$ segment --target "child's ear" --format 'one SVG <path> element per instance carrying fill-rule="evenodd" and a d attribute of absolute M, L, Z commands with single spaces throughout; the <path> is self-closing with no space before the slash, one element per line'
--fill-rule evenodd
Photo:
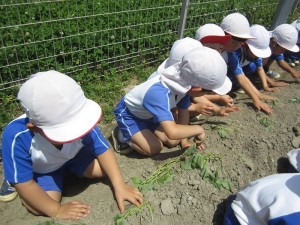
<path fill-rule="evenodd" d="M 275 47 L 276 47 L 277 43 L 274 39 L 275 38 L 271 38 L 270 41 L 270 46 Z"/>
<path fill-rule="evenodd" d="M 35 133 L 39 133 L 40 129 L 41 128 L 39 128 L 33 124 L 31 123 L 27 123 L 26 126 L 27 128 Z"/>

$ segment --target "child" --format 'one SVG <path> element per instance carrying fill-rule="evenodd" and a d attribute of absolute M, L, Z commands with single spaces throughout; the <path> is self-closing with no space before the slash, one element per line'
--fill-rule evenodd
<path fill-rule="evenodd" d="M 274 99 L 274 98 L 263 94 L 256 89 L 252 84 L 250 80 L 246 77 L 242 70 L 238 59 L 234 51 L 240 48 L 245 41 L 249 39 L 255 39 L 250 33 L 250 28 L 249 23 L 246 17 L 239 13 L 232 13 L 225 17 L 222 21 L 220 26 L 224 31 L 226 33 L 232 36 L 231 40 L 225 45 L 222 55 L 228 65 L 228 76 L 234 75 L 236 80 L 241 88 L 250 96 L 253 101 L 254 105 L 257 110 L 262 110 L 269 114 L 273 111 L 270 106 L 266 103 L 262 102 L 260 98 L 270 99 Z"/>
<path fill-rule="evenodd" d="M 300 218 L 300 180 L 299 167 L 299 153 L 300 149 L 296 149 L 289 152 L 288 155 L 291 165 L 295 166 L 292 173 L 277 174 L 268 176 L 249 183 L 249 184 L 234 196 L 229 199 L 229 203 L 224 218 L 224 225 L 266 225 L 264 224 L 273 225 L 294 225 L 299 224 Z"/>
<path fill-rule="evenodd" d="M 206 92 L 201 91 L 198 93 L 193 90 L 193 94 L 199 95 L 192 98 L 191 104 L 188 109 L 190 114 L 191 120 L 195 120 L 199 114 L 203 114 L 208 116 L 214 114 L 222 116 L 226 116 L 230 113 L 239 110 L 239 108 L 235 106 L 231 97 L 227 95 L 205 94 Z M 190 51 L 203 45 L 200 42 L 191 38 L 187 37 L 182 39 L 175 41 L 171 49 L 169 57 L 158 67 L 157 71 L 150 76 L 149 79 L 159 74 L 161 71 L 178 62 L 181 62 L 183 56 Z M 221 30 L 213 31 L 216 29 L 210 29 L 211 25 L 204 26 L 209 29 L 198 29 L 199 38 L 204 38 L 204 45 L 208 43 L 212 47 L 219 47 L 221 44 L 218 43 L 226 43 L 230 39 L 224 33 L 221 28 L 218 28 Z M 222 107 L 212 102 L 221 102 L 227 107 Z M 212 44 L 211 40 L 216 41 Z M 211 24 L 217 27 L 217 25 Z M 223 32 L 223 35 L 219 34 Z M 208 38 L 212 36 L 212 39 Z M 205 34 L 203 33 L 205 30 Z M 217 46 L 213 45 L 216 44 Z"/>
<path fill-rule="evenodd" d="M 224 225 L 266 225 L 264 224 L 273 225 L 294 225 L 299 224 L 300 218 L 300 174 L 296 173 L 285 173 L 279 174 L 271 175 L 249 183 L 245 188 L 236 194 L 230 201 L 224 217 Z"/>
<path fill-rule="evenodd" d="M 237 50 L 234 53 L 238 59 L 244 73 L 249 79 L 253 79 L 254 74 L 258 74 L 259 77 L 262 83 L 263 89 L 270 92 L 278 91 L 278 89 L 269 87 L 268 83 L 274 87 L 287 86 L 287 83 L 275 81 L 266 75 L 263 69 L 262 58 L 267 58 L 271 55 L 271 51 L 269 47 L 270 38 L 269 37 L 269 33 L 263 26 L 259 25 L 252 25 L 250 29 L 250 34 L 257 39 L 249 39 Z M 234 72 L 230 78 L 234 84 L 235 79 Z M 236 86 L 235 89 L 238 89 L 239 84 L 235 83 Z M 235 73 L 241 73 L 239 71 Z"/>
<path fill-rule="evenodd" d="M 269 69 L 272 63 L 276 60 L 276 62 L 280 68 L 289 73 L 295 78 L 300 78 L 300 75 L 295 69 L 288 65 L 288 63 L 284 61 L 283 53 L 287 50 L 294 52 L 299 52 L 299 47 L 297 46 L 298 34 L 296 28 L 291 25 L 287 24 L 282 24 L 278 26 L 271 33 L 270 47 L 272 52 L 272 56 L 268 58 L 264 64 L 264 68 L 267 73 L 270 77 L 277 78 L 281 77 L 279 76 L 273 72 L 270 72 Z"/>
<path fill-rule="evenodd" d="M 143 196 L 138 190 L 127 185 L 124 181 L 114 154 L 107 141 L 101 133 L 97 125 L 102 115 L 100 106 L 95 102 L 86 98 L 80 86 L 71 78 L 61 73 L 54 71 L 48 71 L 35 74 L 21 86 L 17 97 L 26 113 L 8 124 L 3 133 L 3 142 L 2 146 L 5 181 L 14 186 L 26 208 L 35 215 L 43 215 L 63 219 L 80 219 L 88 216 L 90 212 L 90 206 L 84 203 L 73 201 L 61 204 L 63 181 L 64 172 L 68 171 L 83 177 L 92 178 L 101 177 L 107 175 L 111 181 L 114 188 L 116 200 L 120 211 L 124 211 L 123 200 L 128 200 L 137 205 L 143 202 Z"/>
<path fill-rule="evenodd" d="M 288 62 L 289 65 L 294 67 L 295 66 L 300 64 L 300 52 L 293 52 L 288 50 L 284 52 L 284 58 L 286 62 Z M 295 27 L 298 33 L 298 35 L 297 46 L 300 47 L 300 18 L 294 21 L 294 22 L 290 24 Z"/>
<path fill-rule="evenodd" d="M 189 109 L 190 115 L 193 116 L 192 120 L 199 117 L 199 113 L 206 115 L 213 115 L 213 114 L 221 116 L 228 116 L 232 112 L 239 111 L 238 107 L 234 106 L 233 99 L 228 95 L 219 95 L 211 93 L 204 95 L 202 91 L 202 96 L 196 96 L 192 98 L 192 103 Z M 209 23 L 199 27 L 195 35 L 195 39 L 200 41 L 202 45 L 216 50 L 220 53 L 223 51 L 225 44 L 229 42 L 232 36 L 225 34 L 221 27 L 215 24 Z M 212 102 L 219 102 L 223 103 L 226 107 L 222 107 Z"/>
<path fill-rule="evenodd" d="M 183 149 L 188 148 L 191 144 L 187 139 L 191 137 L 196 137 L 200 142 L 199 149 L 204 149 L 202 144 L 205 139 L 205 133 L 203 127 L 196 125 L 187 125 L 189 120 L 188 106 L 190 105 L 190 97 L 188 94 L 192 87 L 202 88 L 208 90 L 212 90 L 219 94 L 226 94 L 231 87 L 231 83 L 226 76 L 227 67 L 224 61 L 218 52 L 206 47 L 199 47 L 190 51 L 182 57 L 182 61 L 162 71 L 157 75 L 132 89 L 119 103 L 114 111 L 119 129 L 115 129 L 113 136 L 115 149 L 118 153 L 123 150 L 118 147 L 120 142 L 126 142 L 131 148 L 144 155 L 151 156 L 159 153 L 162 149 L 164 144 L 170 146 L 175 146 L 180 143 Z M 171 110 L 176 107 L 178 110 L 178 119 L 177 124 L 174 120 Z"/>
<path fill-rule="evenodd" d="M 200 26 L 196 32 L 195 37 L 196 40 L 200 41 L 203 46 L 209 47 L 216 50 L 221 53 L 223 50 L 224 46 L 231 38 L 231 36 L 230 35 L 226 35 L 222 29 L 222 28 L 215 24 L 214 24 L 209 23 L 202 26 Z"/>

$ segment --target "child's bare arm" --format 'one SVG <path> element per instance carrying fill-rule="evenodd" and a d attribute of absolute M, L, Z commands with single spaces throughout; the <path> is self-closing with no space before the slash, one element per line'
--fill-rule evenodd
<path fill-rule="evenodd" d="M 160 124 L 165 133 L 169 139 L 178 140 L 185 139 L 183 138 L 188 138 L 196 136 L 202 141 L 204 141 L 205 137 L 205 133 L 204 128 L 198 125 L 187 125 L 177 124 L 173 121 L 161 121 Z"/>
<path fill-rule="evenodd" d="M 278 60 L 277 62 L 278 66 L 279 66 L 284 70 L 292 75 L 292 77 L 296 78 L 300 78 L 300 75 L 295 69 L 288 65 L 288 63 L 283 60 Z"/>
<path fill-rule="evenodd" d="M 237 76 L 236 77 L 240 85 L 246 93 L 247 94 L 250 96 L 253 102 L 253 103 L 257 110 L 262 110 L 269 114 L 273 111 L 272 110 L 271 107 L 267 104 L 261 101 L 258 95 L 259 93 L 259 92 L 244 74 L 241 74 Z"/>
<path fill-rule="evenodd" d="M 79 219 L 87 216 L 90 212 L 90 208 L 88 205 L 75 201 L 64 204 L 60 204 L 60 202 L 55 200 L 48 195 L 48 193 L 43 190 L 34 180 L 32 180 L 25 182 L 16 184 L 15 187 L 21 198 L 28 210 L 35 214 L 40 215 L 46 215 L 52 217 L 63 219 Z"/>
<path fill-rule="evenodd" d="M 258 68 L 257 71 L 257 72 L 262 83 L 263 89 L 266 91 L 271 92 L 275 92 L 279 90 L 275 88 L 270 88 L 268 84 L 267 76 L 264 71 L 263 67 L 262 66 Z"/>
<path fill-rule="evenodd" d="M 114 188 L 115 195 L 118 206 L 120 211 L 123 212 L 125 209 L 124 205 L 124 201 L 127 200 L 131 202 L 136 205 L 142 204 L 143 200 L 143 196 L 141 192 L 136 188 L 130 186 L 125 183 L 118 164 L 115 156 L 113 151 L 110 147 L 107 151 L 98 156 L 97 157 L 99 163 L 109 178 Z"/>

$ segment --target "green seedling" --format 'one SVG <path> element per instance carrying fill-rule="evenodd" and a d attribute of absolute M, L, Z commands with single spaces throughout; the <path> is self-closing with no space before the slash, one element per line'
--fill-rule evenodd
<path fill-rule="evenodd" d="M 288 102 L 293 103 L 300 103 L 300 98 L 293 98 L 288 100 L 290 101 Z"/>
<path fill-rule="evenodd" d="M 185 170 L 194 169 L 200 169 L 200 175 L 202 179 L 209 182 L 219 189 L 222 188 L 231 191 L 232 189 L 231 181 L 227 178 L 223 178 L 220 174 L 224 174 L 221 157 L 219 154 L 215 154 L 211 153 L 203 154 L 199 153 L 196 143 L 186 150 L 180 157 L 169 160 L 156 170 L 144 180 L 142 180 L 138 177 L 132 177 L 131 180 L 134 186 L 136 187 L 144 194 L 148 191 L 153 190 L 157 190 L 161 184 L 163 185 L 172 181 L 174 175 L 173 170 L 175 166 L 180 165 L 180 168 Z M 152 216 L 153 210 L 149 203 L 145 203 L 138 206 L 132 206 L 122 214 L 117 215 L 114 219 L 117 225 L 123 225 L 126 219 L 130 216 L 139 213 L 143 208 L 148 208 Z"/>
<path fill-rule="evenodd" d="M 214 130 L 216 130 L 221 138 L 224 139 L 222 138 L 226 138 L 227 132 L 231 130 L 230 129 L 225 127 L 226 126 L 213 124 L 212 126 L 211 124 L 211 129 Z"/>
<path fill-rule="evenodd" d="M 173 167 L 180 159 L 176 158 L 168 161 L 160 168 L 155 171 L 143 181 L 140 178 L 136 177 L 131 178 L 132 183 L 143 193 L 145 194 L 147 191 L 152 190 L 157 190 L 158 186 L 161 185 L 165 184 L 173 180 Z"/>
<path fill-rule="evenodd" d="M 200 171 L 200 175 L 202 179 L 209 182 L 214 185 L 217 189 L 223 188 L 227 190 L 232 191 L 232 185 L 230 179 L 221 175 L 221 174 L 225 174 L 221 157 L 219 154 L 209 153 L 203 154 L 198 152 L 196 145 L 194 145 L 189 148 L 190 152 L 195 152 L 192 154 L 187 155 L 189 156 L 185 156 L 181 157 L 181 168 L 186 170 L 191 169 L 197 169 Z"/>
<path fill-rule="evenodd" d="M 264 125 L 262 126 L 266 127 L 267 132 L 268 131 L 271 131 L 273 128 L 273 122 L 267 117 L 263 117 L 259 114 L 257 114 L 257 118 L 261 125 Z"/>
<path fill-rule="evenodd" d="M 275 100 L 271 100 L 273 105 L 276 106 L 280 105 L 279 104 L 279 100 L 277 99 L 273 99 Z"/>
<path fill-rule="evenodd" d="M 125 220 L 129 217 L 133 215 L 135 215 L 141 212 L 142 210 L 147 209 L 148 209 L 151 215 L 151 220 L 153 223 L 153 216 L 154 210 L 152 206 L 149 202 L 143 202 L 145 203 L 138 205 L 140 206 L 130 206 L 124 213 L 116 215 L 114 218 L 115 224 L 118 225 L 123 225 L 125 224 Z"/>

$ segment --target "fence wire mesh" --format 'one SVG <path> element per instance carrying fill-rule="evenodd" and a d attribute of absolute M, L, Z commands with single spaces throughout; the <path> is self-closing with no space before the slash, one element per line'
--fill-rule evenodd
<path fill-rule="evenodd" d="M 178 28 L 182 3 L 178 0 L 146 0 L 142 1 L 132 0 L 51 0 L 32 0 L 14 1 L 2 0 L 0 4 L 0 61 L 0 91 L 18 85 L 27 79 L 29 75 L 41 71 L 53 69 L 69 74 L 73 73 L 84 68 L 91 68 L 97 70 L 100 74 L 107 70 L 113 68 L 119 71 L 130 69 L 141 63 L 150 64 L 158 62 L 161 55 L 167 55 L 171 45 L 178 37 Z M 224 16 L 230 12 L 239 11 L 247 16 L 251 23 L 258 23 L 268 27 L 271 23 L 278 1 L 268 0 L 243 0 L 239 1 L 225 0 L 191 0 L 189 6 L 184 35 L 193 37 L 196 30 L 201 25 L 209 22 L 219 24 Z"/>

